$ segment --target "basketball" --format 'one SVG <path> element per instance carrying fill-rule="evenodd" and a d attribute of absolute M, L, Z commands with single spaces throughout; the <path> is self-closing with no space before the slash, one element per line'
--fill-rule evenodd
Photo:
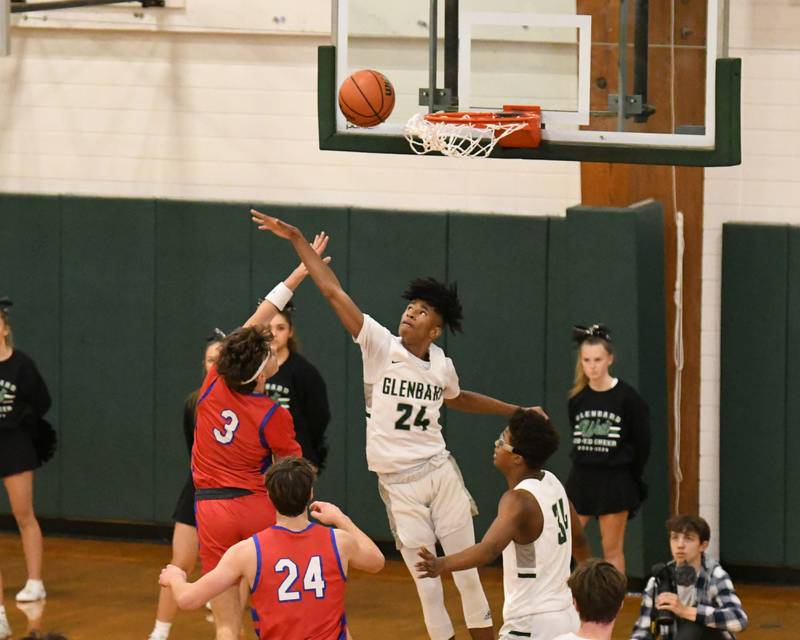
<path fill-rule="evenodd" d="M 373 127 L 385 121 L 392 112 L 395 102 L 395 93 L 391 82 L 381 73 L 374 70 L 367 69 L 354 72 L 346 78 L 339 89 L 338 100 L 339 107 L 347 120 L 352 124 L 361 127 Z"/>

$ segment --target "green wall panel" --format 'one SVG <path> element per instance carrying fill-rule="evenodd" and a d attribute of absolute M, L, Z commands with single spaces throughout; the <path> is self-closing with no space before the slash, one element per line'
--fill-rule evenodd
<path fill-rule="evenodd" d="M 667 548 L 664 523 L 669 514 L 668 406 L 666 373 L 667 369 L 664 273 L 664 218 L 661 204 L 652 201 L 629 209 L 634 213 L 637 238 L 635 272 L 637 280 L 637 300 L 638 348 L 635 356 L 638 360 L 638 390 L 647 400 L 650 412 L 651 454 L 645 471 L 646 481 L 649 486 L 649 496 L 642 508 L 641 516 L 633 521 L 633 532 L 638 526 L 642 528 L 643 576 L 654 562 L 663 560 Z"/>
<path fill-rule="evenodd" d="M 247 208 L 240 204 L 202 203 L 183 201 L 159 201 L 156 205 L 155 246 L 155 478 L 155 520 L 169 522 L 178 496 L 189 471 L 189 461 L 182 430 L 183 407 L 186 395 L 199 386 L 203 378 L 202 359 L 207 337 L 216 326 L 226 332 L 242 324 L 253 310 L 255 298 L 251 297 L 250 232 Z"/>
<path fill-rule="evenodd" d="M 296 332 L 303 355 L 316 366 L 325 380 L 332 417 L 326 432 L 329 448 L 327 463 L 317 482 L 315 495 L 347 509 L 348 435 L 350 431 L 364 431 L 363 408 L 350 420 L 346 399 L 348 374 L 347 365 L 347 353 L 355 347 L 328 303 L 309 276 L 294 295 L 295 311 L 294 316 Z M 324 230 L 331 238 L 327 255 L 333 256 L 332 266 L 347 290 L 348 238 L 348 210 L 343 208 L 301 207 L 281 206 L 275 214 L 295 225 L 311 240 L 316 232 Z M 250 223 L 253 236 L 253 286 L 250 297 L 254 300 L 265 295 L 278 280 L 283 280 L 298 263 L 297 256 L 290 243 L 268 233 L 260 232 Z M 355 465 L 365 466 L 363 450 L 357 450 L 352 458 Z M 270 211 L 272 207 L 264 204 L 262 211 Z M 361 379 L 360 364 L 355 377 Z"/>
<path fill-rule="evenodd" d="M 784 562 L 785 528 L 784 496 L 785 492 L 787 333 L 787 283 L 789 227 L 729 224 L 723 226 L 720 413 L 720 502 L 721 555 L 723 562 L 734 564 L 778 565 Z"/>
<path fill-rule="evenodd" d="M 787 314 L 786 386 L 787 394 L 786 421 L 785 476 L 785 497 L 783 509 L 785 514 L 785 564 L 794 567 L 800 567 L 800 466 L 793 462 L 800 459 L 800 399 L 795 391 L 800 388 L 800 228 L 792 227 L 789 232 Z"/>
<path fill-rule="evenodd" d="M 0 296 L 7 295 L 16 302 L 10 312 L 16 347 L 30 355 L 34 360 L 48 386 L 53 402 L 47 417 L 56 430 L 60 431 L 60 331 L 61 327 L 60 290 L 60 206 L 57 198 L 40 196 L 11 195 L 0 198 Z M 35 508 L 39 515 L 57 516 L 60 512 L 59 475 L 61 456 L 58 451 L 54 458 L 35 473 Z M 0 512 L 10 512 L 6 494 L 4 490 L 0 494 Z"/>
<path fill-rule="evenodd" d="M 62 505 L 65 516 L 149 520 L 153 519 L 154 325 L 154 201 L 63 198 L 62 358 Z"/>
<path fill-rule="evenodd" d="M 460 298 L 464 308 L 464 334 L 448 335 L 447 350 L 456 365 L 461 387 L 524 406 L 544 404 L 544 371 L 546 308 L 547 244 L 547 219 L 516 216 L 487 216 L 450 214 L 449 219 L 447 278 L 458 282 Z M 492 465 L 493 442 L 508 422 L 505 417 L 470 414 L 449 411 L 447 426 L 447 443 L 464 472 L 465 481 L 478 505 L 480 513 L 475 522 L 477 537 L 481 537 L 495 516 L 498 499 L 506 487 L 501 474 Z"/>
<path fill-rule="evenodd" d="M 420 276 L 431 276 L 442 279 L 446 276 L 447 217 L 443 214 L 431 214 L 354 210 L 350 216 L 349 246 L 353 248 L 349 256 L 349 293 L 359 307 L 395 334 L 405 303 L 401 296 L 409 279 Z M 348 382 L 347 397 L 350 426 L 347 442 L 348 474 L 347 478 L 348 506 L 350 513 L 368 534 L 383 540 L 391 540 L 384 508 L 378 495 L 376 478 L 367 468 L 365 455 L 364 400 L 361 356 L 359 347 L 352 343 L 348 349 Z"/>
<path fill-rule="evenodd" d="M 545 367 L 545 409 L 560 435 L 560 446 L 551 459 L 549 467 L 562 481 L 566 483 L 570 466 L 569 454 L 572 440 L 567 411 L 568 391 L 572 384 L 575 359 L 575 355 L 571 340 L 571 329 L 574 319 L 567 302 L 569 295 L 569 268 L 571 261 L 567 243 L 568 233 L 566 218 L 551 218 L 548 227 L 547 304 L 547 333 Z"/>
<path fill-rule="evenodd" d="M 667 457 L 666 423 L 663 372 L 666 368 L 663 321 L 648 331 L 641 324 L 649 317 L 638 312 L 643 304 L 650 305 L 663 316 L 663 220 L 660 208 L 632 207 L 621 209 L 577 206 L 568 209 L 566 218 L 567 292 L 563 302 L 569 309 L 571 318 L 566 328 L 553 327 L 547 339 L 562 341 L 570 351 L 573 364 L 576 352 L 568 337 L 571 324 L 603 323 L 610 327 L 615 338 L 615 357 L 614 374 L 636 387 L 650 405 L 652 448 L 646 474 L 651 487 L 651 493 L 640 514 L 628 523 L 624 543 L 628 575 L 645 576 L 651 564 L 664 556 L 664 534 L 659 531 L 655 540 L 645 541 L 645 528 L 658 529 L 667 517 L 666 475 L 661 473 Z M 592 542 L 596 554 L 601 550 L 596 537 Z M 565 439 L 571 449 L 571 436 L 568 432 Z M 654 547 L 645 549 L 646 542 Z M 571 386 L 571 378 L 565 390 Z"/>

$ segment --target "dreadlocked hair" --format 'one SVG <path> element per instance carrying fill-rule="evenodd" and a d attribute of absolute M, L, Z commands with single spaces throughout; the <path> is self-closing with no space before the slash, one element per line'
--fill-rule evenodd
<path fill-rule="evenodd" d="M 249 379 L 259 367 L 267 356 L 272 335 L 268 328 L 260 325 L 238 328 L 228 335 L 223 341 L 216 367 L 228 387 L 233 391 L 240 393 L 250 393 L 255 389 L 256 381 L 245 384 L 241 382 Z"/>
<path fill-rule="evenodd" d="M 411 280 L 402 296 L 406 301 L 421 300 L 429 305 L 439 313 L 445 323 L 453 333 L 462 331 L 463 308 L 458 298 L 457 284 L 453 283 L 449 285 L 438 281 L 430 276 Z"/>

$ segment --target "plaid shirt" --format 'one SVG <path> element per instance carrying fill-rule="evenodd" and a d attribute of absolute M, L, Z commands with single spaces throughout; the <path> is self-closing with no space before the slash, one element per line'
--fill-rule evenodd
<path fill-rule="evenodd" d="M 697 613 L 694 623 L 721 630 L 724 637 L 730 640 L 735 640 L 734 632 L 739 632 L 746 628 L 748 620 L 729 575 L 716 561 L 707 558 L 703 553 L 701 560 L 701 566 L 695 586 L 695 597 Z M 650 578 L 644 592 L 639 616 L 632 630 L 631 640 L 651 640 L 658 637 L 664 640 L 674 640 L 677 632 L 677 623 L 673 622 L 667 635 L 658 636 L 653 614 L 656 588 L 655 578 Z"/>

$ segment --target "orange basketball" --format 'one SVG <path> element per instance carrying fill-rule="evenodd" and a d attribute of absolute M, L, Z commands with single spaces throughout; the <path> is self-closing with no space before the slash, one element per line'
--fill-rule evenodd
<path fill-rule="evenodd" d="M 341 85 L 338 96 L 339 107 L 347 120 L 354 125 L 361 127 L 372 127 L 384 122 L 392 112 L 395 102 L 395 93 L 391 82 L 380 72 L 367 69 L 356 71 L 348 76 Z"/>

